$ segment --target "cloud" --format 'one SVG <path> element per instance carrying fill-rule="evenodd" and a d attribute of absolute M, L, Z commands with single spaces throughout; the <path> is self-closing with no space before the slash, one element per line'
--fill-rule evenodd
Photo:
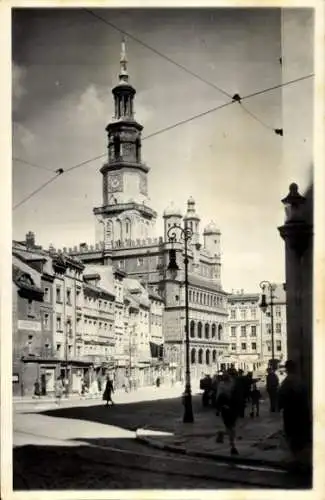
<path fill-rule="evenodd" d="M 19 66 L 15 63 L 13 63 L 12 70 L 12 103 L 13 109 L 15 112 L 18 108 L 21 100 L 24 95 L 27 94 L 27 90 L 24 84 L 26 77 L 27 71 L 25 67 Z"/>
<path fill-rule="evenodd" d="M 35 143 L 35 136 L 31 130 L 22 124 L 17 122 L 13 122 L 13 143 L 12 141 L 13 156 L 17 156 L 23 158 L 27 158 L 25 159 L 31 158 L 31 154 L 29 154 L 33 152 Z"/>

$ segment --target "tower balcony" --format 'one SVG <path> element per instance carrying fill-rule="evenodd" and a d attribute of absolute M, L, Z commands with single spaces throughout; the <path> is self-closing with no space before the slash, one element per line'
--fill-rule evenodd
<path fill-rule="evenodd" d="M 128 168 L 132 170 L 136 170 L 141 171 L 145 173 L 148 173 L 150 169 L 145 163 L 141 162 L 141 163 L 130 161 L 121 157 L 116 160 L 112 160 L 106 163 L 101 167 L 100 172 L 103 174 L 107 172 L 108 171 L 117 171 L 123 169 Z"/>
<path fill-rule="evenodd" d="M 113 205 L 102 205 L 104 206 L 94 208 L 93 211 L 94 215 L 112 215 L 120 213 L 124 211 L 131 210 L 136 210 L 140 212 L 144 217 L 150 219 L 157 218 L 157 213 L 152 209 L 144 204 L 140 204 L 136 202 L 131 202 L 127 203 L 117 203 Z"/>

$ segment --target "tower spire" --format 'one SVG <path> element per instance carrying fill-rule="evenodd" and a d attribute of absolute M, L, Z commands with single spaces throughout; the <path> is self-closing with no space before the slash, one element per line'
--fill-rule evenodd
<path fill-rule="evenodd" d="M 121 43 L 120 68 L 119 78 L 120 82 L 128 82 L 129 77 L 128 73 L 127 66 L 126 47 L 126 42 L 124 36 Z"/>

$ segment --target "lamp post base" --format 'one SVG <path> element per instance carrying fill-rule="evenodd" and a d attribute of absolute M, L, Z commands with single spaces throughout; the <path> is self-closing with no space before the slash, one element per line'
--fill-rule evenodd
<path fill-rule="evenodd" d="M 185 388 L 184 399 L 184 410 L 183 423 L 193 423 L 194 421 L 192 405 L 192 401 L 191 388 L 188 384 Z"/>

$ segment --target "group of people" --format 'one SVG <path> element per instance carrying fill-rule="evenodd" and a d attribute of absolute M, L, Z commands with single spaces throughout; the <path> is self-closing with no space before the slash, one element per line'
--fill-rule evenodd
<path fill-rule="evenodd" d="M 261 397 L 261 392 L 257 386 L 258 378 L 253 378 L 253 372 L 248 372 L 245 376 L 242 370 L 237 370 L 232 366 L 227 372 L 217 374 L 213 377 L 207 376 L 200 381 L 200 387 L 203 391 L 203 402 L 205 406 L 210 403 L 216 408 L 216 414 L 221 416 L 226 432 L 229 438 L 230 450 L 231 455 L 237 455 L 238 451 L 235 444 L 236 430 L 236 424 L 239 418 L 244 418 L 246 409 L 250 410 L 250 417 L 259 417 L 259 408 Z M 287 375 L 281 384 L 278 376 L 272 368 L 267 369 L 266 385 L 265 389 L 268 395 L 270 412 L 277 412 L 282 410 L 283 416 L 284 432 L 291 451 L 295 454 L 299 453 L 311 443 L 311 407 L 306 388 L 297 375 L 295 362 L 287 360 L 285 367 Z M 219 432 L 216 438 L 217 442 L 223 442 L 225 432 Z"/>

